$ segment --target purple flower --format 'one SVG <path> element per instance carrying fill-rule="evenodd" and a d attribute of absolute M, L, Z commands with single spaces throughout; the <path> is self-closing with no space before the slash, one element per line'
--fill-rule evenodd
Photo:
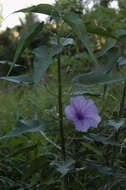
<path fill-rule="evenodd" d="M 100 116 L 98 114 L 98 109 L 94 103 L 93 100 L 89 99 L 86 99 L 82 96 L 79 96 L 71 98 L 71 105 L 69 105 L 65 107 L 65 111 L 66 117 L 74 122 L 76 130 L 83 132 L 87 132 L 90 127 L 92 127 L 97 128 L 97 127 L 101 120 Z"/>

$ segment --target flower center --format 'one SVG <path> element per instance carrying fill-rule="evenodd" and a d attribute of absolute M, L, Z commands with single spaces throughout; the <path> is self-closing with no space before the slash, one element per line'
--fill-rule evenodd
<path fill-rule="evenodd" d="M 76 115 L 78 120 L 83 120 L 84 119 L 84 115 L 81 113 L 77 113 L 77 115 Z"/>

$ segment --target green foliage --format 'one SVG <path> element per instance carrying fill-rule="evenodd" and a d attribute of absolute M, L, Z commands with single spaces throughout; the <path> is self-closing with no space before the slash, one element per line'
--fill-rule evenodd
<path fill-rule="evenodd" d="M 27 46 L 28 46 L 31 41 L 37 33 L 39 33 L 43 26 L 43 23 L 37 23 L 33 25 L 32 25 L 27 32 L 23 34 L 19 42 L 18 43 L 18 47 L 15 54 L 13 62 L 13 64 L 16 64 L 18 60 L 20 55 L 21 55 L 23 51 L 26 47 Z"/>
<path fill-rule="evenodd" d="M 0 79 L 9 81 L 17 83 L 27 83 L 25 84 L 29 83 L 33 83 L 33 76 L 29 74 L 30 75 L 27 74 L 25 75 L 14 76 L 4 77 L 0 77 Z"/>
<path fill-rule="evenodd" d="M 107 52 L 114 47 L 115 47 L 117 41 L 114 39 L 109 38 L 106 42 L 98 56 L 100 56 L 98 57 L 102 56 Z M 114 55 L 115 55 L 115 54 L 114 53 Z"/>
<path fill-rule="evenodd" d="M 23 134 L 28 133 L 34 133 L 40 131 L 44 129 L 44 126 L 42 125 L 40 121 L 36 120 L 29 120 L 27 121 L 21 120 L 17 122 L 16 127 L 13 131 L 6 135 L 1 138 L 3 139 L 13 137 L 18 137 Z"/>
<path fill-rule="evenodd" d="M 113 126 L 113 127 L 117 129 L 115 130 L 119 130 L 121 126 L 122 128 L 125 124 L 125 118 L 121 118 L 120 120 L 110 120 L 108 121 L 109 125 Z"/>
<path fill-rule="evenodd" d="M 112 32 L 115 30 L 125 28 L 126 26 L 125 27 L 125 22 L 122 20 L 120 20 L 120 14 L 118 11 L 117 14 L 115 9 L 107 8 L 102 6 L 98 6 L 97 8 L 96 6 L 96 9 L 90 12 L 83 16 L 83 19 L 84 17 L 86 23 L 90 22 L 90 20 L 98 26 L 102 26 L 103 29 L 104 27 L 107 31 Z M 100 15 L 102 16 L 99 16 Z"/>
<path fill-rule="evenodd" d="M 126 141 L 125 137 L 126 111 L 124 107 L 125 99 L 125 84 L 123 88 L 123 83 L 126 79 L 125 72 L 126 52 L 124 51 L 125 29 L 125 23 L 120 12 L 106 7 L 95 6 L 92 11 L 83 13 L 82 7 L 73 7 L 76 3 L 80 6 L 83 1 L 75 1 L 71 0 L 72 5 L 63 0 L 54 6 L 43 4 L 16 11 L 16 12 L 39 13 L 43 13 L 50 16 L 51 23 L 46 24 L 38 22 L 29 27 L 27 31 L 22 35 L 19 41 L 14 58 L 14 62 L 10 64 L 13 68 L 15 63 L 20 62 L 20 57 L 23 52 L 28 50 L 32 56 L 33 69 L 23 75 L 11 76 L 1 76 L 1 94 L 0 98 L 1 104 L 0 118 L 1 126 L 1 131 L 0 144 L 1 148 L 0 159 L 0 188 L 9 190 L 14 189 L 38 190 L 40 189 L 47 190 L 58 189 L 79 190 L 83 189 L 94 190 L 94 188 L 100 190 L 106 189 L 117 190 L 125 189 L 125 178 L 126 163 L 125 156 Z M 87 133 L 76 132 L 71 122 L 66 119 L 62 109 L 69 103 L 70 97 L 82 95 L 88 97 L 92 96 L 99 108 L 102 120 L 97 129 L 91 127 Z M 48 34 L 50 36 L 44 45 L 40 35 L 36 44 L 36 36 L 42 32 L 46 35 L 47 30 L 50 30 Z M 78 85 L 79 89 L 71 82 L 74 76 L 74 82 Z M 96 47 L 96 43 L 100 43 L 100 47 Z M 120 108 L 124 110 L 120 115 Z M 69 5 L 68 9 L 64 10 L 67 5 Z M 13 86 L 8 82 L 14 82 Z M 38 85 L 33 87 L 33 83 Z M 30 43 L 30 49 L 27 48 Z M 47 27 L 44 31 L 44 26 Z"/>
<path fill-rule="evenodd" d="M 13 13 L 21 12 L 28 13 L 26 12 L 30 13 L 32 12 L 36 13 L 40 13 L 49 15 L 54 17 L 58 17 L 59 16 L 59 12 L 58 11 L 54 6 L 47 4 L 38 4 L 40 5 L 29 7 L 31 8 L 22 9 L 15 12 Z"/>
<path fill-rule="evenodd" d="M 77 14 L 70 12 L 72 13 L 69 13 L 65 14 L 64 18 L 65 22 L 67 22 L 72 28 L 75 33 L 82 42 L 86 47 L 89 53 L 94 61 L 94 63 L 97 63 L 97 60 L 94 56 L 91 49 L 89 40 L 88 39 L 88 38 L 85 26 L 83 22 L 78 16 Z"/>
<path fill-rule="evenodd" d="M 63 13 L 71 11 L 73 11 L 79 14 L 82 14 L 83 10 L 83 1 L 81 0 L 68 0 L 70 1 L 64 0 L 59 0 L 61 1 L 56 1 L 55 6 L 58 7 L 59 10 Z"/>
<path fill-rule="evenodd" d="M 35 54 L 34 63 L 34 72 L 33 76 L 35 84 L 38 84 L 40 81 L 42 76 L 52 62 L 52 57 L 51 53 L 48 48 L 43 46 L 43 48 L 41 45 L 41 47 L 34 49 L 33 53 Z"/>
<path fill-rule="evenodd" d="M 63 177 L 67 174 L 68 174 L 68 172 L 74 168 L 73 166 L 75 163 L 76 162 L 72 159 L 67 159 L 69 160 L 65 160 L 62 164 L 62 162 L 55 161 L 51 162 L 50 166 L 51 164 L 51 166 L 55 166 L 58 172 L 59 172 L 63 175 L 60 176 Z"/>
<path fill-rule="evenodd" d="M 121 76 L 118 74 L 111 74 L 109 75 L 103 72 L 99 71 L 94 71 L 96 72 L 91 72 L 87 74 L 82 74 L 78 76 L 75 78 L 74 79 L 75 82 L 77 86 L 88 87 L 90 87 L 96 85 L 101 85 L 108 84 L 112 83 L 126 80 L 126 76 Z"/>

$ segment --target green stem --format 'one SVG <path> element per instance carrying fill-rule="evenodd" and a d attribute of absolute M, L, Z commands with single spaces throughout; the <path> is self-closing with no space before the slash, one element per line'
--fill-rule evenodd
<path fill-rule="evenodd" d="M 58 70 L 58 98 L 59 114 L 59 124 L 60 128 L 61 144 L 63 157 L 64 161 L 66 157 L 65 144 L 64 131 L 63 122 L 63 115 L 62 100 L 62 87 L 61 72 L 61 56 L 59 52 L 57 59 L 58 58 L 57 64 Z M 60 43 L 60 31 L 57 35 L 57 40 L 59 46 Z M 57 21 L 57 28 L 59 28 L 58 23 Z"/>
<path fill-rule="evenodd" d="M 60 54 L 58 54 L 58 98 L 59 112 L 59 118 L 60 132 L 62 144 L 61 147 L 62 145 L 62 150 L 64 161 L 66 156 L 65 153 L 66 155 L 65 150 L 65 140 L 64 135 L 63 120 L 63 116 L 62 101 L 62 88 L 61 73 L 61 63 Z"/>
<path fill-rule="evenodd" d="M 126 80 L 124 86 L 123 90 L 122 99 L 120 105 L 119 117 L 121 117 L 123 113 L 123 108 L 125 100 L 126 92 Z"/>
<path fill-rule="evenodd" d="M 106 93 L 108 89 L 108 85 L 104 85 L 103 91 L 102 102 L 102 107 L 100 113 L 100 114 L 103 119 L 104 115 L 105 103 Z"/>

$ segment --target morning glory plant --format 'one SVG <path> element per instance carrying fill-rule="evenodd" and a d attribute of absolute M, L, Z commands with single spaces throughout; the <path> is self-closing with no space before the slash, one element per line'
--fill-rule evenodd
<path fill-rule="evenodd" d="M 101 119 L 101 118 L 98 114 L 98 109 L 94 103 L 92 99 L 87 99 L 82 96 L 79 96 L 71 98 L 71 104 L 65 107 L 65 111 L 66 117 L 74 122 L 76 130 L 83 132 L 87 132 L 90 127 L 92 127 L 97 128 L 99 123 L 100 123 Z"/>
<path fill-rule="evenodd" d="M 57 82 L 53 93 L 47 86 L 47 90 L 50 94 L 51 98 L 55 98 L 54 104 L 48 102 L 51 109 L 49 116 L 43 109 L 43 115 L 37 114 L 36 107 L 40 109 L 40 105 L 34 103 L 30 97 L 31 101 L 35 107 L 35 111 L 32 120 L 25 120 L 21 117 L 13 130 L 1 138 L 2 139 L 17 137 L 24 135 L 25 139 L 30 136 L 24 134 L 31 133 L 39 132 L 42 136 L 42 143 L 40 143 L 41 137 L 36 135 L 35 138 L 30 137 L 28 141 L 29 147 L 26 142 L 21 143 L 21 150 L 10 154 L 10 160 L 17 164 L 21 162 L 21 166 L 18 170 L 14 167 L 17 171 L 16 177 L 12 175 L 11 184 L 11 189 L 43 189 L 47 190 L 54 189 L 69 190 L 96 189 L 117 189 L 117 182 L 119 185 L 119 189 L 125 189 L 125 152 L 125 136 L 123 137 L 125 130 L 125 118 L 126 107 L 125 103 L 126 89 L 126 81 L 124 85 L 122 95 L 117 99 L 121 99 L 120 110 L 116 110 L 117 115 L 113 111 L 111 103 L 106 98 L 110 97 L 111 93 L 108 89 L 109 84 L 126 80 L 126 76 L 117 72 L 119 66 L 124 65 L 125 58 L 117 63 L 117 59 L 121 56 L 121 53 L 119 45 L 125 35 L 125 26 L 123 29 L 123 33 L 112 28 L 112 33 L 104 26 L 95 24 L 93 20 L 87 23 L 85 15 L 80 15 L 76 9 L 65 10 L 58 7 L 47 4 L 42 4 L 19 10 L 15 12 L 34 13 L 40 13 L 50 16 L 51 25 L 50 30 L 51 40 L 46 44 L 38 43 L 32 51 L 33 59 L 33 70 L 22 75 L 16 76 L 10 76 L 12 68 L 20 63 L 20 57 L 24 50 L 32 43 L 34 38 L 42 32 L 45 26 L 43 22 L 39 22 L 32 24 L 24 34 L 20 37 L 14 58 L 7 76 L 0 78 L 5 80 L 28 85 L 34 85 L 34 91 L 38 85 L 44 85 L 48 80 L 43 83 L 40 81 L 51 64 L 57 64 L 57 69 L 55 72 L 54 81 L 52 77 L 52 82 Z M 74 64 L 79 64 L 82 62 L 80 73 L 73 79 L 75 87 L 83 88 L 82 93 L 80 90 L 76 93 L 72 92 L 74 89 L 67 79 L 66 71 L 62 73 L 62 69 L 70 67 Z M 100 122 L 101 128 L 102 134 L 99 129 L 96 134 L 92 133 L 83 134 L 80 139 L 80 134 L 68 133 L 65 123 L 66 117 L 73 122 L 77 131 L 84 133 L 88 132 L 89 127 L 98 128 Z M 86 94 L 98 97 L 101 102 L 103 116 L 102 121 L 97 107 L 92 99 L 86 98 L 80 94 Z M 92 45 L 89 40 L 92 39 L 92 35 L 96 35 L 96 41 L 101 39 L 101 35 L 104 40 L 100 49 L 94 48 L 95 45 L 94 40 Z M 85 88 L 94 87 L 98 85 L 104 85 L 103 92 L 85 91 Z M 92 72 L 84 72 L 85 64 L 87 60 L 87 52 L 93 63 L 89 66 Z M 64 95 L 76 94 L 80 95 L 70 98 L 70 105 L 66 105 L 64 110 Z M 6 161 L 3 168 L 3 180 L 0 175 L 1 180 L 4 184 L 11 175 L 9 168 L 9 177 L 8 172 L 4 172 Z M 67 62 L 60 57 L 67 55 L 71 59 Z M 25 185 L 22 181 L 23 186 L 18 187 L 20 179 L 25 179 Z M 19 142 L 16 142 L 17 138 L 10 146 L 14 143 L 14 148 L 19 146 Z M 70 46 L 64 51 L 67 45 L 73 46 L 69 53 Z M 9 158 L 4 150 L 5 156 L 5 161 Z M 54 114 L 52 116 L 52 108 L 56 108 Z M 78 72 L 73 70 L 71 77 Z M 64 88 L 63 82 L 67 83 L 67 88 Z M 15 160 L 11 159 L 13 155 L 16 155 Z M 3 165 L 3 155 L 2 156 L 1 162 Z M 88 31 L 90 34 L 90 38 L 88 38 Z M 104 109 L 107 105 L 107 111 Z M 34 139 L 37 141 L 31 143 Z M 105 121 L 109 118 L 109 122 Z M 124 153 L 122 157 L 120 153 Z M 17 182 L 13 182 L 15 178 Z M 44 105 L 47 105 L 45 100 Z M 48 147 L 48 144 L 53 145 Z M 5 145 L 2 149 L 5 150 Z M 76 60 L 72 61 L 74 57 Z M 64 76 L 66 79 L 62 80 Z M 45 96 L 44 93 L 40 95 Z M 64 112 L 66 116 L 64 119 Z M 112 94 L 116 92 L 114 90 Z M 15 185 L 12 187 L 12 183 Z"/>

